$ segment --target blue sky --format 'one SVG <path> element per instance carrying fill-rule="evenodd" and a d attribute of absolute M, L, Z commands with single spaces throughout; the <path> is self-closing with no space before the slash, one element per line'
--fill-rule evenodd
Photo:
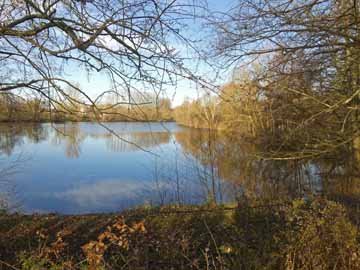
<path fill-rule="evenodd" d="M 65 72 L 65 76 L 70 80 L 75 83 L 79 83 L 80 87 L 89 95 L 94 98 L 95 97 L 102 92 L 107 90 L 111 88 L 111 83 L 109 78 L 105 73 L 101 73 L 93 72 L 89 75 L 86 71 L 74 66 L 69 66 Z M 186 80 L 181 80 L 176 86 L 172 87 L 168 87 L 166 90 L 166 96 L 172 99 L 173 105 L 174 106 L 180 105 L 186 97 L 193 99 L 199 96 L 199 92 L 196 86 L 193 82 Z M 229 9 L 237 0 L 208 0 L 208 4 L 209 8 L 213 11 L 225 11 Z M 206 66 L 202 65 L 200 68 L 200 75 L 206 74 L 208 77 L 211 73 Z M 231 72 L 229 69 L 227 76 L 225 73 L 221 81 L 224 82 Z M 196 32 L 200 30 L 197 30 L 193 32 Z M 199 37 L 200 35 L 203 33 L 199 33 Z M 210 45 L 211 48 L 211 44 L 206 44 Z"/>

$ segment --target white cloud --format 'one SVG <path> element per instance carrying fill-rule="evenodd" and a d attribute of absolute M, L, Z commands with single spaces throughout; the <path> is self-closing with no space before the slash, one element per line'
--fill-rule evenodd
<path fill-rule="evenodd" d="M 57 192 L 53 195 L 58 199 L 64 200 L 77 205 L 81 208 L 115 207 L 120 207 L 119 202 L 134 202 L 140 200 L 145 200 L 146 194 L 151 195 L 156 191 L 155 187 L 145 182 L 133 181 L 111 180 L 104 180 L 93 183 L 82 184 L 68 190 L 61 192 Z M 165 188 L 165 184 L 161 184 L 159 188 Z"/>

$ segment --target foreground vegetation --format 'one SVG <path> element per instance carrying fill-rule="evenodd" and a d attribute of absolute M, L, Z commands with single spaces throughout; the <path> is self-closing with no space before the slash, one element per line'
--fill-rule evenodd
<path fill-rule="evenodd" d="M 310 202 L 295 200 L 289 203 L 274 204 L 265 206 L 259 203 L 240 202 L 236 207 L 212 207 L 208 206 L 196 207 L 168 207 L 156 209 L 139 209 L 125 212 L 121 215 L 109 214 L 74 216 L 4 214 L 0 216 L 0 251 L 1 269 L 22 269 L 26 270 L 49 269 L 290 269 L 360 269 L 360 256 L 359 229 L 351 220 L 345 208 L 337 203 L 320 199 Z"/>

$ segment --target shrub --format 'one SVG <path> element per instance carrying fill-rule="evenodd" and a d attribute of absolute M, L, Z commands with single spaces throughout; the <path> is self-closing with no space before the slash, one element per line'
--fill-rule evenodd
<path fill-rule="evenodd" d="M 332 269 L 360 269 L 360 253 L 359 245 L 357 241 L 358 233 L 357 228 L 347 219 L 345 208 L 339 204 L 334 202 L 323 200 L 316 200 L 311 203 L 307 203 L 303 200 L 295 200 L 290 208 L 286 212 L 286 228 L 277 239 L 281 244 L 282 248 L 281 252 L 283 257 L 286 258 L 284 264 L 284 269 L 291 270 L 295 269 L 302 270 L 315 269 L 319 270 Z"/>

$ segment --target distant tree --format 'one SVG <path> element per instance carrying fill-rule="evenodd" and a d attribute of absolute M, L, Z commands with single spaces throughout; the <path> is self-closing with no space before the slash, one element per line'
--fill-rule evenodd
<path fill-rule="evenodd" d="M 160 98 L 158 101 L 158 106 L 157 104 L 158 112 L 158 118 L 160 118 L 160 120 L 172 120 L 173 116 L 172 114 L 171 101 L 169 98 Z"/>
<path fill-rule="evenodd" d="M 203 128 L 214 129 L 218 128 L 219 123 L 221 114 L 220 107 L 220 101 L 217 96 L 212 95 L 208 93 L 193 101 L 185 100 L 183 104 L 175 108 L 174 113 L 175 120 L 179 123 L 183 125 L 192 127 L 197 128 Z"/>
<path fill-rule="evenodd" d="M 264 125 L 263 121 L 264 121 L 262 112 L 264 105 L 261 98 L 261 94 L 258 83 L 248 78 L 246 78 L 240 81 L 235 81 L 227 84 L 222 87 L 220 92 L 221 100 L 220 107 L 221 105 L 221 124 L 225 129 L 242 133 L 255 137 L 257 135 L 257 131 L 262 129 Z"/>
<path fill-rule="evenodd" d="M 43 106 L 42 99 L 40 98 L 36 98 L 29 100 L 27 103 L 27 108 L 30 115 L 29 114 L 30 119 L 34 122 L 39 122 L 41 117 L 42 109 L 43 111 Z"/>
<path fill-rule="evenodd" d="M 6 92 L 0 94 L 1 112 L 4 120 L 13 121 L 17 119 L 17 116 L 19 112 L 19 101 L 18 97 L 14 94 L 12 93 Z"/>

